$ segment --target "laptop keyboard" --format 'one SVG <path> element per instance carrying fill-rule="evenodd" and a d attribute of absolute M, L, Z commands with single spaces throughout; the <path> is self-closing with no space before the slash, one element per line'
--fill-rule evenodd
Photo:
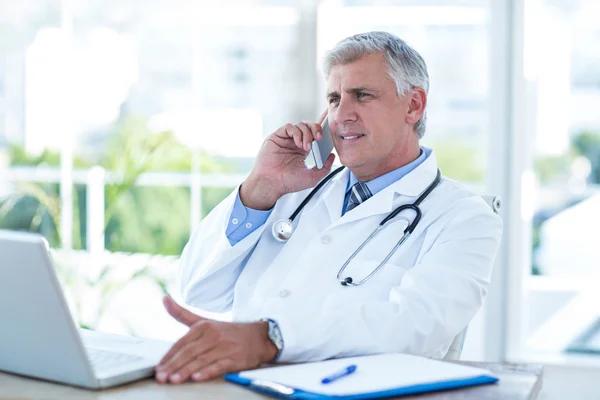
<path fill-rule="evenodd" d="M 126 364 L 138 361 L 143 360 L 143 358 L 135 355 L 114 352 L 100 349 L 92 348 L 86 348 L 88 356 L 92 365 L 95 370 L 99 370 L 106 369 L 117 366 L 122 364 Z"/>

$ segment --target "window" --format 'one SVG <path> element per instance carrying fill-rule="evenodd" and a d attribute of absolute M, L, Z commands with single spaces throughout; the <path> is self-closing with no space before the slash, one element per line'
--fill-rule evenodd
<path fill-rule="evenodd" d="M 600 76 L 598 70 L 600 55 L 597 44 L 600 33 L 600 8 L 596 1 L 567 2 L 546 0 L 528 9 L 526 16 L 526 39 L 530 46 L 525 60 L 526 70 L 533 82 L 531 112 L 527 118 L 533 145 L 533 161 L 534 183 L 529 197 L 523 200 L 532 203 L 534 212 L 529 222 L 532 238 L 531 262 L 527 267 L 529 276 L 525 283 L 527 305 L 521 312 L 525 322 L 524 336 L 521 343 L 524 354 L 543 355 L 594 353 L 593 332 L 598 323 L 598 301 L 593 294 L 597 289 L 592 284 L 598 280 L 597 222 L 600 218 L 600 115 L 597 111 L 600 106 Z"/>
<path fill-rule="evenodd" d="M 73 203 L 53 213 L 45 212 L 42 226 L 33 228 L 48 235 L 53 246 L 167 254 L 180 254 L 193 226 L 239 183 L 249 170 L 265 135 L 288 121 L 297 121 L 307 117 L 295 94 L 303 68 L 296 49 L 300 46 L 299 13 L 293 2 L 236 2 L 213 4 L 185 0 L 152 2 L 77 0 L 70 2 L 38 2 L 39 8 L 4 5 L 2 29 L 20 39 L 8 43 L 19 48 L 0 52 L 0 128 L 0 137 L 12 144 L 3 150 L 10 164 L 47 166 L 48 181 L 41 190 L 50 191 L 49 201 Z M 25 168 L 18 171 L 25 180 L 37 180 L 39 175 Z M 72 194 L 60 194 L 59 185 L 72 188 Z M 102 166 L 103 173 L 91 173 L 93 166 Z M 22 229 L 32 229 L 28 222 L 23 222 Z M 13 62 L 17 53 L 20 62 Z"/>
<path fill-rule="evenodd" d="M 430 77 L 427 128 L 423 143 L 435 149 L 440 168 L 445 175 L 464 182 L 479 184 L 484 183 L 487 166 L 487 136 L 489 120 L 489 65 L 489 30 L 488 3 L 484 1 L 475 2 L 449 1 L 420 2 L 408 1 L 354 1 L 336 2 L 326 1 L 321 4 L 319 15 L 318 52 L 319 58 L 338 41 L 353 34 L 370 31 L 383 30 L 396 34 L 419 52 L 426 61 Z"/>

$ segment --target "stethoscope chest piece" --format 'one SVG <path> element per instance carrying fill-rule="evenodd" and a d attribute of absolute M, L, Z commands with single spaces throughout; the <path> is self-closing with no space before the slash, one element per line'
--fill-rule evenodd
<path fill-rule="evenodd" d="M 272 233 L 274 238 L 278 241 L 284 243 L 289 240 L 293 233 L 293 228 L 291 220 L 287 219 L 282 219 L 275 222 L 272 226 Z"/>

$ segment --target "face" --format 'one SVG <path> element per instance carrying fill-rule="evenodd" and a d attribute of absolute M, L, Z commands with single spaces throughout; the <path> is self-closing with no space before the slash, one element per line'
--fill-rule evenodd
<path fill-rule="evenodd" d="M 418 89 L 399 97 L 394 82 L 388 75 L 383 53 L 377 53 L 359 59 L 351 63 L 332 67 L 328 81 L 328 86 L 329 122 L 335 146 L 342 164 L 348 167 L 362 181 L 368 181 L 410 162 L 418 157 L 419 151 L 418 137 L 414 131 L 414 124 L 421 118 L 425 105 L 425 91 Z"/>

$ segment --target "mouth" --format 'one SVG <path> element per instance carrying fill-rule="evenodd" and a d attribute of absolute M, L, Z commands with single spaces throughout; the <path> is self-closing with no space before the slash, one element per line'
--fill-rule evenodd
<path fill-rule="evenodd" d="M 340 135 L 341 140 L 345 142 L 350 142 L 358 140 L 366 135 L 362 134 L 357 134 L 355 135 L 343 135 L 345 136 Z"/>

